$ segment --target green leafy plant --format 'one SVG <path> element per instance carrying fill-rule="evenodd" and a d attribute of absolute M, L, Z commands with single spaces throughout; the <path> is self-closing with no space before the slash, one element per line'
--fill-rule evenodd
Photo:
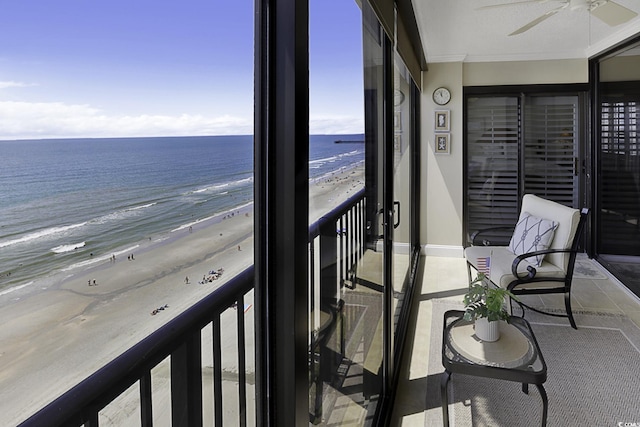
<path fill-rule="evenodd" d="M 470 283 L 469 289 L 462 300 L 465 305 L 464 320 L 473 321 L 479 318 L 486 318 L 490 321 L 503 320 L 507 320 L 510 316 L 504 307 L 505 298 L 510 297 L 517 301 L 517 298 L 511 292 L 506 289 L 494 286 L 489 283 L 484 273 L 478 273 L 477 278 Z"/>

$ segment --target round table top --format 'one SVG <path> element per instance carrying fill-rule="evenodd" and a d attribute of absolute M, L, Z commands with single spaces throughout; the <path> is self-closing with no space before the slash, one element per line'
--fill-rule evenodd
<path fill-rule="evenodd" d="M 454 326 L 450 332 L 450 341 L 452 348 L 456 350 L 460 355 L 475 363 L 483 365 L 510 368 L 521 366 L 526 363 L 530 357 L 530 342 L 519 329 L 503 321 L 500 321 L 500 338 L 494 342 L 484 342 L 475 336 L 474 327 L 473 323 L 464 324 Z"/>

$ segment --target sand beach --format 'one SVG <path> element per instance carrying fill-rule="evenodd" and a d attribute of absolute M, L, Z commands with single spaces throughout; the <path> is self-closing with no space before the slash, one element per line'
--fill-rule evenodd
<path fill-rule="evenodd" d="M 166 236 L 152 236 L 129 253 L 119 253 L 114 261 L 111 254 L 94 254 L 102 260 L 80 269 L 58 272 L 41 284 L 36 282 L 28 287 L 29 293 L 0 295 L 0 426 L 15 425 L 183 311 L 253 263 L 253 204 L 232 212 L 174 231 Z M 310 184 L 311 200 L 310 204 L 311 222 L 364 186 L 363 166 L 354 169 L 344 170 Z M 114 404 L 106 420 L 101 418 L 101 425 L 138 425 L 137 410 L 127 413 Z M 247 299 L 247 335 L 253 335 L 252 293 Z M 219 269 L 224 269 L 217 279 L 202 283 L 202 278 Z M 157 372 L 159 384 L 167 377 L 167 369 L 159 366 Z M 155 408 L 169 407 L 161 403 L 169 396 L 160 396 Z M 233 372 L 235 361 L 228 360 L 224 369 Z M 252 374 L 252 363 L 246 369 Z"/>

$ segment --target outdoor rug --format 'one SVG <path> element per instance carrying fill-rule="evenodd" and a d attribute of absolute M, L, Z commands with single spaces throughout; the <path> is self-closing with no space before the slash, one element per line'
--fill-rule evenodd
<path fill-rule="evenodd" d="M 585 258 L 579 258 L 575 260 L 574 273 L 574 278 L 594 279 L 598 280 L 602 280 L 607 279 L 607 276 L 596 266 L 595 262 L 589 259 Z"/>
<path fill-rule="evenodd" d="M 640 330 L 626 316 L 594 313 L 574 313 L 579 330 L 573 330 L 565 319 L 540 315 L 529 311 L 525 315 L 531 324 L 548 367 L 548 378 L 544 386 L 548 395 L 549 407 L 547 425 L 551 427 L 580 425 L 599 426 L 640 425 Z M 541 426 L 542 402 L 537 387 L 530 386 L 528 395 L 521 392 L 521 383 L 453 374 L 449 388 L 449 414 L 451 426 Z M 440 380 L 444 371 L 441 361 L 441 350 L 443 315 L 446 310 L 463 308 L 459 303 L 442 300 L 433 300 L 433 313 L 427 385 L 425 426 L 443 426 L 440 393 Z"/>

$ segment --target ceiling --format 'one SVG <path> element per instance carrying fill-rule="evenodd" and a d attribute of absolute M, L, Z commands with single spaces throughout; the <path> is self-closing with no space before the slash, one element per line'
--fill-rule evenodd
<path fill-rule="evenodd" d="M 513 32 L 562 4 L 562 0 L 535 0 L 523 2 L 523 0 L 412 0 L 426 56 L 427 62 L 475 62 L 586 58 L 595 55 L 616 43 L 640 32 L 640 0 L 614 0 L 620 5 L 637 12 L 638 16 L 623 24 L 611 27 L 590 14 L 587 10 L 572 10 L 568 7 L 521 34 L 508 36 Z M 503 7 L 478 10 L 479 7 L 505 3 L 519 3 Z"/>

